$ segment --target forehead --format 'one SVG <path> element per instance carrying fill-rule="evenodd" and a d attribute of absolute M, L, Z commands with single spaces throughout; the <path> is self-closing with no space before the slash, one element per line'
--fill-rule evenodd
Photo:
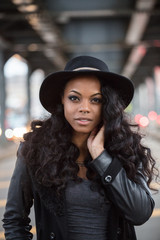
<path fill-rule="evenodd" d="M 80 76 L 75 78 L 74 78 L 68 81 L 65 87 L 64 92 L 67 91 L 69 91 L 73 89 L 77 90 L 81 91 L 80 90 L 100 92 L 101 88 L 101 86 L 100 82 L 98 78 L 94 76 Z"/>

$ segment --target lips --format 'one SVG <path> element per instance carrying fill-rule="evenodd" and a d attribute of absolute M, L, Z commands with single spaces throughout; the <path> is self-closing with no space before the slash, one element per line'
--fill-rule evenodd
<path fill-rule="evenodd" d="M 77 118 L 74 120 L 85 121 L 93 121 L 89 118 Z"/>
<path fill-rule="evenodd" d="M 75 119 L 78 124 L 81 125 L 88 125 L 92 120 L 88 118 L 77 118 Z"/>

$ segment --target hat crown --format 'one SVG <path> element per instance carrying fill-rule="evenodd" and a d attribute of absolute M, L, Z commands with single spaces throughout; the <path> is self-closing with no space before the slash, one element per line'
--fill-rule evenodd
<path fill-rule="evenodd" d="M 94 57 L 88 56 L 80 56 L 72 59 L 67 63 L 65 69 L 62 71 L 52 73 L 46 77 L 41 86 L 40 91 L 40 100 L 44 108 L 52 114 L 57 104 L 61 104 L 61 94 L 63 90 L 66 83 L 71 79 L 87 74 L 92 74 L 101 80 L 102 84 L 110 87 L 117 91 L 120 97 L 124 103 L 124 107 L 127 107 L 131 101 L 133 97 L 134 89 L 133 83 L 127 78 L 118 74 L 109 71 L 108 66 L 101 60 Z"/>
<path fill-rule="evenodd" d="M 102 71 L 109 72 L 108 66 L 102 61 L 99 59 L 93 57 L 87 56 L 78 56 L 80 57 L 76 57 L 70 60 L 66 65 L 64 69 L 65 71 L 69 71 L 80 70 L 86 69 L 88 68 L 89 69 Z"/>

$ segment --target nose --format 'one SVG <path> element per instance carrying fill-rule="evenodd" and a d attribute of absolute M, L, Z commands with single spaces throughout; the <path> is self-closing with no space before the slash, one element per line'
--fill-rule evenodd
<path fill-rule="evenodd" d="M 90 112 L 90 108 L 89 103 L 87 100 L 83 100 L 81 103 L 80 108 L 79 106 L 79 111 L 85 113 L 89 113 Z"/>

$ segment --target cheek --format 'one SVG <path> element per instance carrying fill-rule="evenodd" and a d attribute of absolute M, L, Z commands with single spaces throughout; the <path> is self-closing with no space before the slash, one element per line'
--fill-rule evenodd
<path fill-rule="evenodd" d="M 97 119 L 102 119 L 102 106 L 101 106 L 97 109 L 96 114 Z"/>
<path fill-rule="evenodd" d="M 67 104 L 66 106 L 64 103 L 64 115 L 67 120 L 70 120 L 73 113 L 73 108 L 69 105 Z"/>

